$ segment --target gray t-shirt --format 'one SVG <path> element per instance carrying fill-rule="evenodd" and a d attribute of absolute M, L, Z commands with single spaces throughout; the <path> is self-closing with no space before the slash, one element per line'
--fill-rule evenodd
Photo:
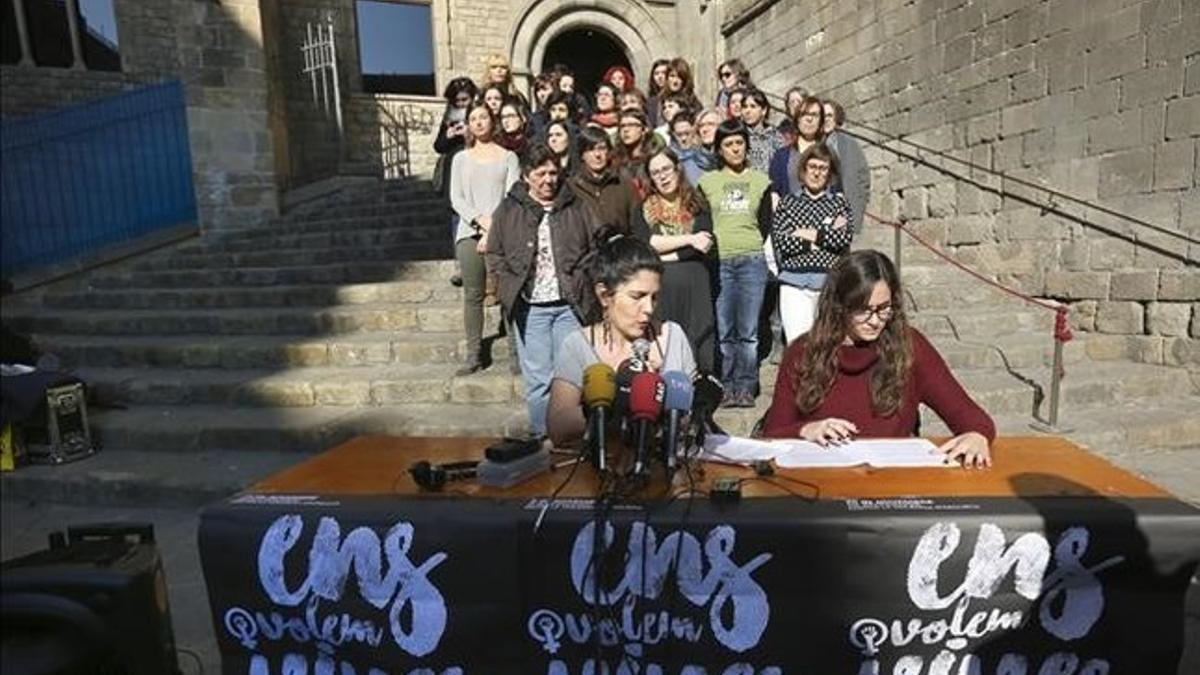
<path fill-rule="evenodd" d="M 510 188 L 520 177 L 518 158 L 514 153 L 505 150 L 500 159 L 488 161 L 478 161 L 471 156 L 469 151 L 461 151 L 454 156 L 451 169 L 450 199 L 452 207 L 460 218 L 456 233 L 455 242 L 476 235 L 472 221 L 482 216 L 490 216 L 497 208 Z"/>
<path fill-rule="evenodd" d="M 601 362 L 591 343 L 585 329 L 571 333 L 564 339 L 556 358 L 554 378 L 562 380 L 582 389 L 583 383 L 583 372 L 588 366 Z M 664 323 L 666 335 L 661 341 L 663 365 L 662 371 L 680 371 L 691 377 L 695 375 L 696 365 L 691 346 L 683 330 L 678 324 L 669 321 Z"/>

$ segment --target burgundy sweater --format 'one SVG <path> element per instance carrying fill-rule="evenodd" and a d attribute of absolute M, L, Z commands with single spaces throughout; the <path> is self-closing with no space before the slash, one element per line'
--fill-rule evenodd
<path fill-rule="evenodd" d="M 779 438 L 797 438 L 801 427 L 809 422 L 831 417 L 845 419 L 857 425 L 860 437 L 908 437 L 913 435 L 918 421 L 918 404 L 924 403 L 940 416 L 955 435 L 973 431 L 979 432 L 991 442 L 995 437 L 995 426 L 989 415 L 974 402 L 955 378 L 938 352 L 919 331 L 910 328 L 910 342 L 913 352 L 913 365 L 897 414 L 881 418 L 871 409 L 870 378 L 879 356 L 875 345 L 838 347 L 839 371 L 827 397 L 811 415 L 802 415 L 796 407 L 795 372 L 804 349 L 804 340 L 797 340 L 788 349 L 780 367 L 771 405 L 767 413 L 763 436 Z"/>

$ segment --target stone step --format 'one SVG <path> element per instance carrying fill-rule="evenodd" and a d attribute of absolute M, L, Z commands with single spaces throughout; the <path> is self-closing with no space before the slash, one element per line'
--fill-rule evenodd
<path fill-rule="evenodd" d="M 376 218 L 393 216 L 401 212 L 437 209 L 449 210 L 448 200 L 435 194 L 412 193 L 396 200 L 383 202 L 378 201 L 339 203 L 329 204 L 324 208 L 304 213 L 290 213 L 285 216 L 285 223 L 308 223 L 325 221 L 343 218 Z"/>
<path fill-rule="evenodd" d="M 466 357 L 466 342 L 461 332 L 449 331 L 404 334 L 370 333 L 308 338 L 281 336 L 92 336 L 45 334 L 35 336 L 39 345 L 69 366 L 120 367 L 225 368 L 241 369 L 331 366 L 335 367 L 461 363 Z M 1002 335 L 987 343 L 961 342 L 945 335 L 930 338 L 953 370 L 1005 367 L 1026 368 L 1050 364 L 1054 345 L 1042 336 Z M 514 350 L 510 340 L 499 333 L 499 313 L 497 307 L 484 310 L 489 332 L 485 334 L 485 351 L 498 365 L 507 361 Z M 1070 366 L 1084 361 L 1087 346 L 1081 339 L 1066 344 L 1063 362 Z M 764 363 L 764 382 L 772 382 L 775 371 L 770 363 Z"/>
<path fill-rule="evenodd" d="M 521 377 L 511 374 L 507 368 L 493 368 L 467 376 L 455 377 L 453 364 L 412 366 L 392 365 L 365 368 L 311 367 L 273 371 L 264 369 L 187 369 L 155 368 L 145 369 L 84 367 L 74 371 L 86 382 L 98 401 L 108 406 L 117 405 L 227 405 L 241 407 L 283 408 L 384 406 L 398 404 L 458 404 L 521 403 L 524 389 Z"/>
<path fill-rule="evenodd" d="M 446 252 L 442 257 L 450 257 L 450 237 L 448 232 L 440 233 L 426 241 L 408 242 L 401 240 L 396 244 L 333 246 L 318 249 L 304 248 L 256 247 L 240 252 L 217 251 L 212 253 L 207 249 L 198 249 L 196 253 L 181 252 L 171 256 L 145 261 L 132 268 L 139 271 L 190 270 L 233 268 L 260 268 L 317 266 L 338 263 L 373 262 L 386 262 L 411 259 L 416 255 L 442 245 Z"/>
<path fill-rule="evenodd" d="M 233 408 L 222 406 L 141 406 L 124 410 L 104 410 L 92 415 L 91 426 L 105 447 L 174 455 L 216 450 L 244 456 L 264 452 L 304 453 L 321 451 L 359 435 L 376 434 L 403 436 L 470 437 L 494 437 L 525 434 L 529 428 L 524 406 L 473 404 L 466 415 L 463 407 L 431 404 L 408 404 L 369 408 L 325 407 L 301 408 Z"/>
<path fill-rule="evenodd" d="M 428 256 L 400 261 L 393 259 L 372 262 L 367 254 L 361 259 L 322 265 L 243 267 L 230 267 L 210 269 L 173 269 L 158 271 L 131 271 L 98 273 L 91 276 L 89 282 L 93 288 L 207 288 L 212 287 L 337 284 L 419 280 L 447 280 L 457 270 L 455 261 L 447 258 L 446 251 L 435 252 L 431 250 Z M 448 248 L 448 243 L 437 246 Z"/>
<path fill-rule="evenodd" d="M 393 302 L 374 302 L 340 307 L 255 308 L 173 310 L 58 310 L 52 314 L 34 307 L 6 307 L 3 317 L 16 331 L 35 334 L 128 335 L 334 335 L 398 331 L 441 332 L 461 331 L 463 325 L 461 303 L 400 304 Z M 496 332 L 495 318 L 485 331 Z M 498 310 L 486 314 L 497 318 Z"/>
<path fill-rule="evenodd" d="M 112 449 L 104 450 L 84 460 L 57 466 L 26 466 L 0 478 L 5 498 L 92 506 L 96 505 L 202 507 L 236 493 L 245 487 L 304 460 L 309 455 L 292 452 L 266 451 L 236 453 L 214 449 L 197 450 L 185 453 L 165 453 L 151 449 L 145 450 Z"/>
<path fill-rule="evenodd" d="M 48 293 L 43 296 L 43 306 L 55 309 L 158 309 L 162 310 L 255 307 L 326 307 L 389 302 L 400 304 L 461 301 L 462 292 L 443 279 L 431 279 L 339 285 L 293 285 L 164 289 L 135 289 L 80 291 L 64 293 Z"/>
<path fill-rule="evenodd" d="M 67 366 L 118 367 L 221 368 L 244 369 L 309 367 L 371 367 L 382 365 L 460 364 L 466 359 L 466 342 L 461 333 L 449 332 L 404 334 L 372 333 L 308 339 L 281 336 L 224 336 L 210 337 L 37 335 L 37 342 L 45 351 L 57 355 Z M 508 339 L 493 333 L 485 336 L 491 358 L 498 363 L 506 363 L 513 347 Z M 487 310 L 492 326 L 498 326 L 498 309 Z"/>
<path fill-rule="evenodd" d="M 304 232 L 267 229 L 248 232 L 237 236 L 231 235 L 220 238 L 203 238 L 182 248 L 181 253 L 249 252 L 261 251 L 268 247 L 282 249 L 321 249 L 333 246 L 368 246 L 412 243 L 450 238 L 452 234 L 448 213 L 417 219 L 392 219 L 376 221 L 346 221 L 339 223 L 331 223 L 328 231 Z"/>

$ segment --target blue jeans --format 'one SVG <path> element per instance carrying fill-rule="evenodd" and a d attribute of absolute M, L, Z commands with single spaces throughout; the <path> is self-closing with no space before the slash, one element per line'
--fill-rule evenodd
<path fill-rule="evenodd" d="M 756 394 L 758 389 L 758 361 L 757 354 L 759 318 L 769 274 L 763 254 L 750 254 L 719 260 L 719 291 L 717 297 L 717 322 L 722 381 L 727 392 Z"/>
<path fill-rule="evenodd" d="M 550 386 L 559 349 L 564 339 L 572 332 L 581 329 L 570 303 L 544 306 L 534 305 L 523 305 L 516 308 L 512 333 L 516 341 L 517 353 L 525 385 L 525 397 L 530 420 L 530 432 L 538 436 L 546 434 L 546 416 Z"/>

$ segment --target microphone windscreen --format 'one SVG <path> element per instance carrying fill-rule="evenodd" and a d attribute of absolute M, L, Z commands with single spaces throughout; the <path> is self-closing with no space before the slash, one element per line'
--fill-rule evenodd
<path fill-rule="evenodd" d="M 643 337 L 635 340 L 632 345 L 633 359 L 644 364 L 648 363 L 652 344 L 649 340 Z"/>
<path fill-rule="evenodd" d="M 629 401 L 630 416 L 636 420 L 656 421 L 661 413 L 664 393 L 663 379 L 656 373 L 649 372 L 639 374 L 634 377 L 631 387 Z"/>
<path fill-rule="evenodd" d="M 584 404 L 590 408 L 599 406 L 606 407 L 612 407 L 617 394 L 616 373 L 609 365 L 601 363 L 597 363 L 585 368 L 583 375 L 583 385 L 582 396 Z"/>
<path fill-rule="evenodd" d="M 664 409 L 669 411 L 674 410 L 690 412 L 693 406 L 694 390 L 691 380 L 683 373 L 679 371 L 670 371 L 662 375 L 665 387 L 664 404 Z"/>

